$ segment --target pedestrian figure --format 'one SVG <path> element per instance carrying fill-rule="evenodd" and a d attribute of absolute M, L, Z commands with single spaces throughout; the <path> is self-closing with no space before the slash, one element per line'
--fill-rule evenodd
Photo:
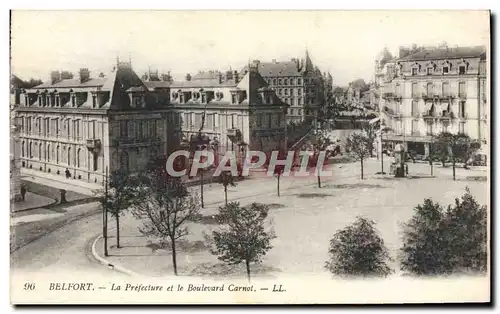
<path fill-rule="evenodd" d="M 22 201 L 25 201 L 25 195 L 27 191 L 26 192 L 26 187 L 23 185 L 22 184 L 20 190 Z"/>
<path fill-rule="evenodd" d="M 67 168 L 65 171 L 66 178 L 70 178 L 71 176 L 71 174 L 69 170 Z"/>

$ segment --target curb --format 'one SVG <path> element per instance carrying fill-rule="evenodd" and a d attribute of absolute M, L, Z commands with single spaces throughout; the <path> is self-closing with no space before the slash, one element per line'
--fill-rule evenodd
<path fill-rule="evenodd" d="M 103 238 L 103 236 L 99 234 L 95 239 L 92 244 L 91 249 L 93 257 L 102 264 L 112 269 L 130 276 L 139 276 L 139 274 L 129 270 L 121 266 L 117 265 L 114 264 L 98 255 L 96 248 L 96 245 L 99 239 Z"/>

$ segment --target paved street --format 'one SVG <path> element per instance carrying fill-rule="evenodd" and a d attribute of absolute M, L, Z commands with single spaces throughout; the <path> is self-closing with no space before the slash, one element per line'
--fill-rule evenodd
<path fill-rule="evenodd" d="M 328 178 L 322 178 L 324 188 L 317 190 L 315 177 L 298 178 L 281 177 L 281 197 L 276 196 L 276 178 L 260 178 L 239 182 L 236 187 L 229 187 L 228 201 L 239 201 L 244 204 L 255 201 L 270 204 L 279 204 L 270 214 L 278 237 L 274 243 L 275 247 L 266 258 L 265 264 L 275 271 L 294 272 L 322 272 L 329 237 L 337 229 L 344 226 L 361 213 L 376 221 L 389 248 L 398 247 L 398 224 L 411 216 L 411 208 L 426 197 L 432 197 L 448 205 L 463 192 L 468 185 L 481 202 L 485 204 L 487 197 L 486 182 L 465 181 L 466 176 L 485 176 L 485 171 L 457 169 L 458 182 L 451 181 L 451 168 L 435 168 L 436 178 L 424 178 L 393 180 L 385 180 L 373 174 L 381 167 L 376 160 L 367 160 L 365 168 L 366 181 L 359 182 L 359 163 L 329 165 L 334 175 Z M 12 273 L 32 271 L 64 272 L 92 270 L 93 273 L 105 275 L 113 272 L 95 261 L 90 252 L 91 241 L 102 232 L 102 218 L 100 214 L 74 221 L 20 248 L 11 255 Z M 131 265 L 129 256 L 113 256 L 110 260 L 139 272 L 154 275 L 168 275 L 170 259 L 162 254 L 151 254 L 151 249 L 145 247 L 145 239 L 137 236 L 138 221 L 128 215 L 121 220 L 122 244 L 126 247 L 120 250 L 121 255 L 139 250 L 143 257 L 135 256 Z M 220 184 L 205 185 L 205 214 L 216 213 L 216 208 L 224 202 L 223 188 Z M 186 265 L 185 261 L 216 262 L 215 258 L 209 255 L 196 253 L 182 256 L 180 264 Z M 410 174 L 425 177 L 429 170 L 428 164 L 410 164 Z M 97 202 L 78 206 L 67 211 L 74 214 L 98 210 Z M 202 232 L 211 228 L 196 227 L 192 228 L 193 239 L 202 239 Z M 451 187 L 444 193 L 439 187 L 445 184 Z M 200 186 L 191 188 L 199 192 Z M 114 221 L 110 221 L 110 228 L 114 227 Z M 114 239 L 110 238 L 110 245 L 114 245 Z M 384 167 L 389 167 L 389 161 Z M 112 248 L 112 254 L 117 250 Z"/>
<path fill-rule="evenodd" d="M 264 276 L 276 276 L 281 273 L 290 274 L 318 274 L 325 273 L 323 267 L 327 254 L 329 240 L 335 231 L 344 227 L 355 219 L 357 215 L 362 215 L 374 221 L 393 257 L 401 245 L 400 237 L 401 225 L 411 217 L 413 208 L 428 196 L 446 206 L 452 203 L 456 197 L 461 197 L 467 185 L 482 204 L 487 204 L 487 190 L 485 182 L 466 180 L 467 176 L 485 175 L 484 171 L 457 169 L 457 181 L 451 181 L 451 169 L 442 169 L 436 166 L 435 173 L 439 177 L 433 178 L 428 177 L 429 166 L 424 164 L 410 164 L 410 173 L 415 177 L 403 179 L 384 178 L 373 174 L 379 170 L 379 163 L 375 160 L 367 160 L 365 172 L 366 180 L 359 181 L 359 163 L 333 165 L 335 172 L 332 178 L 324 178 L 322 190 L 317 188 L 315 178 L 307 178 L 300 181 L 295 178 L 282 178 L 281 198 L 276 195 L 276 179 L 262 179 L 245 181 L 230 190 L 230 199 L 237 200 L 244 204 L 259 202 L 271 205 L 272 209 L 270 215 L 278 238 L 273 241 L 274 248 L 267 254 L 259 271 L 264 271 Z M 172 273 L 170 252 L 163 250 L 154 250 L 152 246 L 147 245 L 151 239 L 146 239 L 137 231 L 141 224 L 129 215 L 121 220 L 122 249 L 111 248 L 109 259 L 114 263 L 125 267 L 138 273 L 153 276 L 170 276 Z M 191 224 L 188 240 L 178 254 L 179 272 L 184 275 L 212 275 L 221 270 L 213 266 L 221 264 L 201 244 L 204 239 L 203 234 L 211 231 L 217 225 L 203 224 Z M 206 192 L 205 197 L 207 206 L 203 211 L 203 215 L 210 215 L 216 212 L 218 206 L 223 199 L 223 195 L 215 189 Z M 102 255 L 102 242 L 99 242 L 98 251 Z M 442 190 L 442 185 L 447 185 L 450 189 Z M 114 246 L 115 240 L 111 239 L 110 244 Z M 392 265 L 397 269 L 397 261 Z"/>

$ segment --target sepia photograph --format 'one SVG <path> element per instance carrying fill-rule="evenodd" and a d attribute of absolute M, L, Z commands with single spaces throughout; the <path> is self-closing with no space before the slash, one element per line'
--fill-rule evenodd
<path fill-rule="evenodd" d="M 10 23 L 10 304 L 186 304 L 422 304 L 491 302 L 490 109 L 491 93 L 490 14 L 489 10 L 291 11 L 45 10 L 11 10 Z"/>

